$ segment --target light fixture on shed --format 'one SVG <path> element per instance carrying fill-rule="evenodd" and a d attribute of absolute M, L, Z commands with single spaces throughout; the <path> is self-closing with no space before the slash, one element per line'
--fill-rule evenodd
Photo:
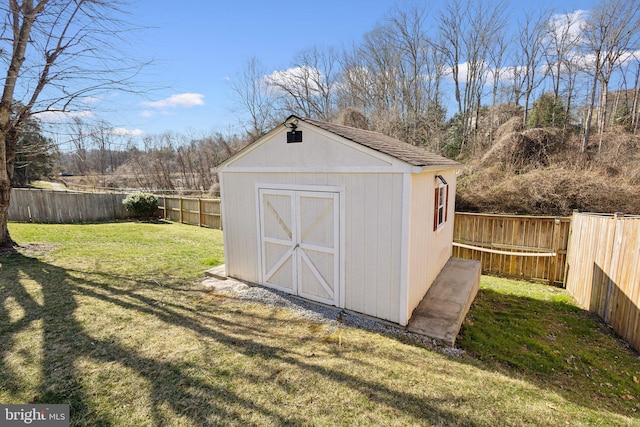
<path fill-rule="evenodd" d="M 287 132 L 287 143 L 301 143 L 302 141 L 302 132 L 301 130 L 297 130 L 297 120 L 295 120 L 289 123 L 284 122 L 284 126 L 290 129 L 292 129 L 291 130 Z"/>
<path fill-rule="evenodd" d="M 447 181 L 446 181 L 442 175 L 436 175 L 436 179 L 437 179 L 444 185 L 448 185 Z"/>

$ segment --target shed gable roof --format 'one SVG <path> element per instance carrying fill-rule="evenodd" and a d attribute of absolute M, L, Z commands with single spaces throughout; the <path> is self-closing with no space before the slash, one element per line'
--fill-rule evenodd
<path fill-rule="evenodd" d="M 308 126 L 336 136 L 333 140 L 337 142 L 343 139 L 342 145 L 346 146 L 356 144 L 362 148 L 362 153 L 371 150 L 380 155 L 370 156 L 370 160 L 376 158 L 379 162 L 384 157 L 394 159 L 410 167 L 450 168 L 460 167 L 458 162 L 427 151 L 423 148 L 417 147 L 380 133 L 326 122 L 314 119 L 299 117 L 291 114 L 283 123 L 230 157 L 218 165 L 218 171 L 249 159 L 249 164 L 257 161 L 261 164 L 270 160 L 259 153 L 257 158 L 251 158 L 252 154 L 259 152 L 263 145 L 272 143 L 274 136 L 286 130 L 297 122 L 301 122 Z M 322 156 L 311 156 L 312 159 L 319 160 Z M 289 156 L 275 156 L 282 160 Z M 280 167 L 293 167 L 282 163 Z M 289 159 L 300 163 L 300 159 Z M 332 159 L 331 164 L 336 165 Z M 307 153 L 304 157 L 310 157 Z"/>
<path fill-rule="evenodd" d="M 433 153 L 377 132 L 369 131 L 342 125 L 329 123 L 313 119 L 290 116 L 287 121 L 293 118 L 308 123 L 374 150 L 391 156 L 407 163 L 413 166 L 448 166 L 453 167 L 461 165 L 458 162 Z"/>

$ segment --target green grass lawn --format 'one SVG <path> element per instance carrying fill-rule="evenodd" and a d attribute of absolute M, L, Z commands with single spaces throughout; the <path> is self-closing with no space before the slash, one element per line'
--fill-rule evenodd
<path fill-rule="evenodd" d="M 289 311 L 206 291 L 199 283 L 204 270 L 223 261 L 222 232 L 177 224 L 146 224 L 132 223 L 75 225 L 10 224 L 11 235 L 21 246 L 19 253 L 0 258 L 0 403 L 70 403 L 73 425 L 177 426 L 210 425 L 457 425 L 464 426 L 527 425 L 640 425 L 640 359 L 593 316 L 575 307 L 564 290 L 485 276 L 457 344 L 466 354 L 456 358 L 414 342 L 362 330 L 306 320 Z"/>

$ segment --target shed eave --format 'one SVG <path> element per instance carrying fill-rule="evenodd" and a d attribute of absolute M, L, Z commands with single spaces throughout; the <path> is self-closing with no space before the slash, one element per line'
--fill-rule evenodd
<path fill-rule="evenodd" d="M 418 166 L 414 166 L 412 172 L 415 173 L 430 172 L 437 171 L 454 170 L 459 169 L 462 165 L 458 163 L 454 164 L 438 164 Z"/>

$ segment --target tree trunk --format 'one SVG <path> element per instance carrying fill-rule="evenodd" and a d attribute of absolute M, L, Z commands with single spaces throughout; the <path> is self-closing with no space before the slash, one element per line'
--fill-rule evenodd
<path fill-rule="evenodd" d="M 0 247 L 9 247 L 14 245 L 9 233 L 7 226 L 11 187 L 11 182 L 9 172 L 12 166 L 15 146 L 11 138 L 17 133 L 16 125 L 11 123 L 11 108 L 17 80 L 22 66 L 25 60 L 25 53 L 36 14 L 40 12 L 46 2 L 40 2 L 34 10 L 32 0 L 25 0 L 21 7 L 23 15 L 22 22 L 18 22 L 20 14 L 17 3 L 10 2 L 11 10 L 14 19 L 11 23 L 14 38 L 12 42 L 13 51 L 9 64 L 0 101 Z"/>
<path fill-rule="evenodd" d="M 0 248 L 5 248 L 14 246 L 14 243 L 10 236 L 7 225 L 11 190 L 11 183 L 8 175 L 6 172 L 6 168 L 2 167 L 0 171 Z"/>
<path fill-rule="evenodd" d="M 634 85 L 634 89 L 633 93 L 634 93 L 632 106 L 631 113 L 631 124 L 634 134 L 636 134 L 638 129 L 638 109 L 640 97 L 640 88 L 639 84 L 640 78 L 640 64 L 639 64 L 636 72 Z"/>
<path fill-rule="evenodd" d="M 597 77 L 597 73 L 596 71 L 593 81 L 593 83 L 590 95 L 590 100 L 588 106 L 586 118 L 584 124 L 584 128 L 583 139 L 581 149 L 582 153 L 586 152 L 589 142 L 590 130 L 595 102 L 598 78 Z"/>
<path fill-rule="evenodd" d="M 632 111 L 631 112 L 632 122 L 633 134 L 637 134 L 639 120 L 638 119 L 638 107 L 640 96 L 640 87 L 636 86 L 636 88 L 634 91 L 634 95 Z"/>
<path fill-rule="evenodd" d="M 598 152 L 601 151 L 604 134 L 607 127 L 608 116 L 607 112 L 608 104 L 608 82 L 603 79 L 601 82 L 601 88 L 600 105 L 598 119 L 598 131 L 599 135 L 598 148 Z"/>

